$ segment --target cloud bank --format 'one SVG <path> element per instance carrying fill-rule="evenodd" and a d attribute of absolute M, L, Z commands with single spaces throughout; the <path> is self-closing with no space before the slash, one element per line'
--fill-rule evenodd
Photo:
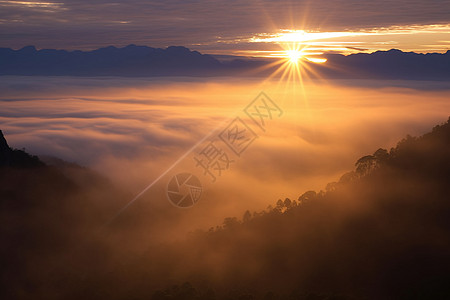
<path fill-rule="evenodd" d="M 450 107 L 448 100 L 448 84 L 436 89 L 436 84 L 421 90 L 410 88 L 415 82 L 395 82 L 400 87 L 384 86 L 379 81 L 376 89 L 373 81 L 337 82 L 306 82 L 305 93 L 286 88 L 276 82 L 250 79 L 203 79 L 181 78 L 161 79 L 40 77 L 36 78 L 16 77 L 4 77 L 1 83 L 0 126 L 12 147 L 25 148 L 33 154 L 55 156 L 91 167 L 111 178 L 118 186 L 125 187 L 135 196 L 169 167 L 182 155 L 215 128 L 222 128 L 246 106 L 261 91 L 265 91 L 284 111 L 283 117 L 272 122 L 265 132 L 258 132 L 258 138 L 214 184 L 196 166 L 191 154 L 139 200 L 164 209 L 176 209 L 168 203 L 165 193 L 165 186 L 172 175 L 187 171 L 198 175 L 205 188 L 203 197 L 192 210 L 179 212 L 188 221 L 195 215 L 196 225 L 180 222 L 187 230 L 215 224 L 226 216 L 237 215 L 248 209 L 263 209 L 277 199 L 287 197 L 294 199 L 307 190 L 321 190 L 327 182 L 337 180 L 345 172 L 352 169 L 356 159 L 381 147 L 390 148 L 407 134 L 418 135 L 448 118 Z"/>

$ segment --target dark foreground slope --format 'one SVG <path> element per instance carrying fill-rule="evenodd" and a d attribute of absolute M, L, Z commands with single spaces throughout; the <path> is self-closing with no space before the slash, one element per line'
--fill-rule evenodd
<path fill-rule="evenodd" d="M 54 287 L 47 289 L 48 284 L 53 284 L 58 277 L 61 269 L 67 267 L 67 263 L 71 260 L 70 251 L 86 239 L 86 235 L 89 234 L 111 215 L 111 211 L 117 209 L 118 202 L 124 197 L 124 193 L 117 189 L 106 179 L 94 172 L 75 164 L 61 163 L 57 166 L 48 165 L 35 156 L 30 155 L 24 151 L 10 148 L 0 130 L 0 254 L 1 260 L 0 299 L 52 299 L 56 293 Z"/>
<path fill-rule="evenodd" d="M 9 165 L 0 169 L 2 202 L 1 221 L 2 293 L 6 293 L 8 299 L 209 299 L 450 299 L 450 184 L 450 121 L 419 138 L 408 137 L 389 151 L 381 149 L 358 160 L 354 171 L 345 174 L 338 182 L 328 184 L 325 191 L 305 193 L 295 200 L 284 199 L 264 211 L 244 214 L 243 218 L 227 218 L 221 226 L 193 233 L 187 240 L 174 243 L 155 243 L 144 254 L 130 255 L 130 244 L 111 239 L 118 226 L 107 228 L 101 235 L 91 236 L 86 243 L 86 235 L 107 213 L 105 198 L 112 199 L 119 194 L 108 185 L 89 185 L 93 181 L 74 181 L 74 176 L 48 166 L 21 168 Z M 151 228 L 146 227 L 148 240 L 154 237 Z M 93 194 L 88 187 L 97 188 Z"/>

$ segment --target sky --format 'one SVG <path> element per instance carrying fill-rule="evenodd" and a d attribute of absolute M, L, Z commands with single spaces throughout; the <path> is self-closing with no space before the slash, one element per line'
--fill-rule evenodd
<path fill-rule="evenodd" d="M 227 1 L 211 0 L 165 0 L 157 1 L 135 0 L 124 1 L 82 0 L 22 1 L 0 0 L 0 47 L 20 48 L 27 45 L 34 45 L 38 48 L 79 49 L 88 50 L 110 45 L 121 46 L 132 44 L 162 47 L 181 45 L 207 53 L 261 56 L 269 56 L 279 49 L 279 42 L 291 39 L 304 43 L 318 51 L 329 51 L 341 53 L 370 52 L 394 48 L 424 53 L 448 51 L 450 43 L 450 0 L 384 0 L 372 1 L 350 0 L 301 0 L 297 1 L 231 0 Z"/>

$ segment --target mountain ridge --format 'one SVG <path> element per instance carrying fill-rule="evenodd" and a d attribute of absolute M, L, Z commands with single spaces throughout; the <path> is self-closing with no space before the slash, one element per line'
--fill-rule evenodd
<path fill-rule="evenodd" d="M 157 76 L 267 76 L 274 72 L 275 68 L 269 66 L 274 59 L 243 59 L 239 57 L 222 61 L 211 55 L 194 51 L 182 46 L 170 46 L 164 49 L 131 44 L 124 47 L 109 46 L 89 51 L 73 50 L 42 49 L 38 50 L 35 46 L 26 46 L 17 50 L 9 48 L 0 48 L 0 75 L 55 76 L 121 76 L 134 77 Z M 423 54 L 412 52 L 406 52 L 396 49 L 385 51 L 378 51 L 371 53 L 360 53 L 347 55 L 335 54 L 323 54 L 328 61 L 324 64 L 305 63 L 322 77 L 335 78 L 408 79 L 417 80 L 446 80 L 450 78 L 450 49 L 445 53 L 431 53 Z M 262 67 L 266 67 L 266 71 L 261 71 Z M 313 77 L 318 75 L 309 74 Z"/>

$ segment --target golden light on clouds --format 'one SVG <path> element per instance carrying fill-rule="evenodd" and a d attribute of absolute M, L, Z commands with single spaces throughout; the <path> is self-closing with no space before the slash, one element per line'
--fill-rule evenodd
<path fill-rule="evenodd" d="M 293 42 L 303 42 L 315 40 L 320 40 L 334 38 L 349 36 L 357 36 L 361 35 L 376 34 L 374 33 L 352 32 L 310 32 L 303 30 L 282 30 L 278 33 L 272 34 L 263 34 L 250 38 L 250 42 L 272 42 L 280 43 Z"/>
<path fill-rule="evenodd" d="M 419 25 L 397 26 L 363 29 L 356 31 L 320 31 L 289 29 L 282 29 L 272 33 L 262 33 L 254 35 L 245 41 L 250 45 L 264 45 L 269 50 L 263 51 L 248 51 L 247 54 L 257 57 L 266 57 L 277 56 L 277 51 L 273 45 L 297 44 L 311 51 L 320 52 L 338 53 L 347 55 L 360 52 L 369 53 L 381 50 L 389 50 L 394 48 L 404 51 L 413 51 L 419 53 L 428 53 L 432 52 L 443 53 L 450 49 L 450 44 L 449 40 L 450 32 L 450 24 L 436 24 L 432 25 Z M 319 62 L 317 58 L 313 57 L 310 61 Z M 246 51 L 241 51 L 242 56 Z"/>
<path fill-rule="evenodd" d="M 306 59 L 311 62 L 316 63 L 324 63 L 328 60 L 325 58 L 319 58 L 307 57 Z"/>
<path fill-rule="evenodd" d="M 25 1 L 2 1 L 4 0 L 0 1 L 0 4 L 4 5 L 15 6 L 20 6 L 32 8 L 34 7 L 43 8 L 54 8 L 62 5 L 62 3 L 49 2 L 45 2 Z"/>
<path fill-rule="evenodd" d="M 225 122 L 256 96 L 256 92 L 263 90 L 284 110 L 283 117 L 270 125 L 225 176 L 207 191 L 208 195 L 195 207 L 204 208 L 201 220 L 206 223 L 245 211 L 249 207 L 264 208 L 278 198 L 293 197 L 309 189 L 323 189 L 327 182 L 338 180 L 341 175 L 353 167 L 354 159 L 381 147 L 390 147 L 407 134 L 415 135 L 448 118 L 449 109 L 448 90 L 431 90 L 431 82 L 404 82 L 409 86 L 426 85 L 424 90 L 388 87 L 367 89 L 363 81 L 349 87 L 330 80 L 326 85 L 304 79 L 306 96 L 291 88 L 284 90 L 277 78 L 263 82 L 254 78 L 208 78 L 206 82 L 199 78 L 69 78 L 65 77 L 43 78 L 31 78 L 5 77 L 0 86 L 2 92 L 0 96 L 0 124 L 11 145 L 18 148 L 25 147 L 32 153 L 51 155 L 87 165 L 110 177 L 113 181 L 138 193 L 170 166 L 184 153 L 213 129 Z M 285 59 L 287 68 L 286 77 L 297 69 Z M 304 73 L 304 60 L 300 58 L 298 68 Z M 160 203 L 167 204 L 167 198 L 156 198 Z"/>

